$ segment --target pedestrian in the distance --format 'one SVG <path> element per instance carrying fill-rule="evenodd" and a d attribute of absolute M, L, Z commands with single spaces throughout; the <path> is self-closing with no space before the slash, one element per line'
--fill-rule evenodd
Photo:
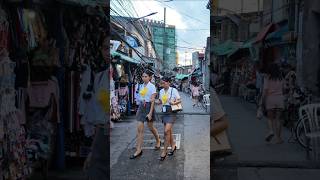
<path fill-rule="evenodd" d="M 195 105 L 199 106 L 199 101 L 200 91 L 200 87 L 198 83 L 196 82 L 191 85 L 191 89 L 193 104 L 193 108 Z"/>
<path fill-rule="evenodd" d="M 181 98 L 177 89 L 172 87 L 170 87 L 170 78 L 166 77 L 162 78 L 162 85 L 163 89 L 161 89 L 159 95 L 159 99 L 156 104 L 162 104 L 162 112 L 165 113 L 162 117 L 162 121 L 164 124 L 164 136 L 165 138 L 164 149 L 161 153 L 160 157 L 160 161 L 163 161 L 166 157 L 167 155 L 172 156 L 177 148 L 173 138 L 173 125 L 176 119 L 176 115 L 172 110 L 171 105 L 175 105 L 181 102 Z M 167 149 L 170 145 L 172 150 L 168 153 L 167 154 Z"/>
<path fill-rule="evenodd" d="M 156 139 L 156 144 L 155 149 L 158 150 L 160 149 L 160 137 L 159 137 L 157 129 L 155 128 L 153 124 L 153 120 L 155 120 L 155 116 L 154 105 L 156 94 L 157 94 L 155 85 L 150 82 L 151 81 L 152 73 L 149 71 L 144 71 L 142 75 L 143 84 L 138 85 L 138 87 L 136 87 L 136 90 L 139 94 L 137 101 L 139 105 L 136 116 L 138 122 L 137 127 L 137 140 L 136 151 L 132 156 L 131 154 L 130 159 L 134 159 L 137 157 L 142 155 L 143 134 L 144 132 L 144 122 L 148 121 L 147 122 L 148 126 L 150 130 L 153 134 Z"/>
<path fill-rule="evenodd" d="M 268 120 L 269 132 L 265 138 L 266 141 L 271 141 L 275 134 L 275 143 L 278 144 L 284 143 L 281 137 L 281 129 L 282 123 L 279 121 L 281 121 L 281 117 L 284 109 L 284 97 L 283 93 L 284 81 L 281 73 L 280 68 L 277 64 L 271 64 L 268 71 L 267 76 L 264 81 L 262 96 L 262 101 L 259 102 L 264 103 L 267 113 Z M 261 103 L 260 106 L 262 105 Z"/>

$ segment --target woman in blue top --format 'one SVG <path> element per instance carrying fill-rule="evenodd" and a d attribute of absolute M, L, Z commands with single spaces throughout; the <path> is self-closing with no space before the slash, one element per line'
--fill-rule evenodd
<path fill-rule="evenodd" d="M 151 132 L 152 132 L 156 139 L 156 144 L 155 148 L 156 150 L 160 149 L 160 137 L 159 137 L 157 129 L 155 128 L 153 124 L 153 120 L 155 120 L 154 104 L 156 95 L 157 94 L 155 85 L 150 82 L 152 77 L 152 73 L 149 71 L 145 71 L 142 75 L 143 84 L 141 84 L 136 87 L 136 91 L 138 94 L 137 98 L 136 96 L 136 101 L 139 106 L 136 116 L 138 122 L 137 133 L 137 140 L 136 151 L 132 156 L 131 154 L 130 159 L 134 159 L 137 157 L 142 155 L 143 134 L 144 128 L 144 122 L 147 121 L 148 126 Z"/>
<path fill-rule="evenodd" d="M 162 104 L 162 112 L 165 113 L 162 117 L 162 121 L 164 124 L 164 136 L 165 138 L 164 149 L 161 153 L 160 157 L 160 161 L 162 161 L 166 158 L 167 154 L 167 149 L 169 145 L 171 146 L 172 150 L 168 154 L 169 156 L 173 155 L 177 147 L 173 139 L 173 133 L 172 126 L 176 119 L 176 115 L 173 111 L 172 113 L 171 105 L 173 105 L 177 104 L 181 102 L 181 99 L 177 89 L 172 87 L 170 87 L 170 78 L 166 77 L 162 78 L 162 85 L 163 89 L 160 90 L 159 97 L 159 101 L 157 101 L 157 104 Z"/>

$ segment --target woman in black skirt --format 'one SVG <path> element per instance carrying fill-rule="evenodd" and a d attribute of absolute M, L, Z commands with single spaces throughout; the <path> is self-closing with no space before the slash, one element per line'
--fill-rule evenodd
<path fill-rule="evenodd" d="M 164 114 L 162 117 L 162 121 L 164 124 L 164 136 L 165 138 L 164 149 L 161 153 L 160 157 L 160 161 L 162 161 L 166 158 L 167 154 L 169 155 L 169 156 L 173 155 L 177 147 L 173 139 L 173 132 L 172 128 L 174 123 L 176 119 L 176 115 L 172 110 L 171 105 L 173 105 L 177 104 L 181 102 L 181 99 L 177 89 L 172 87 L 170 87 L 170 78 L 166 77 L 165 76 L 162 80 L 162 85 L 163 89 L 160 90 L 159 96 L 159 100 L 156 104 L 162 104 L 162 111 Z M 170 145 L 172 149 L 169 153 L 168 153 L 167 153 L 167 149 Z"/>
<path fill-rule="evenodd" d="M 144 122 L 147 121 L 148 126 L 150 130 L 153 134 L 156 139 L 156 144 L 155 148 L 156 150 L 160 149 L 160 137 L 159 137 L 157 129 L 155 128 L 153 124 L 153 120 L 155 120 L 154 104 L 156 95 L 157 93 L 155 85 L 150 82 L 150 81 L 152 77 L 152 73 L 149 71 L 145 71 L 142 75 L 143 84 L 139 84 L 136 88 L 137 94 L 136 100 L 139 106 L 136 116 L 138 122 L 137 129 L 137 140 L 136 151 L 132 156 L 131 154 L 130 159 L 134 159 L 137 157 L 142 155 L 143 134 L 144 128 Z"/>

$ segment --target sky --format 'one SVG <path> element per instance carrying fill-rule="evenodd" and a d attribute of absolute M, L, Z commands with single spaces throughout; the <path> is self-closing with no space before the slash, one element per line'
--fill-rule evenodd
<path fill-rule="evenodd" d="M 153 12 L 157 12 L 157 14 L 145 18 L 159 21 L 163 21 L 164 17 L 164 7 L 166 7 L 166 24 L 175 25 L 176 29 L 177 45 L 177 50 L 179 58 L 179 64 L 186 65 L 191 64 L 191 53 L 195 51 L 200 51 L 197 49 L 190 49 L 193 48 L 198 48 L 203 49 L 206 45 L 206 41 L 210 34 L 210 10 L 206 8 L 208 0 L 174 0 L 167 2 L 165 2 L 170 0 L 111 0 L 111 8 L 115 8 L 120 14 L 128 16 L 129 13 L 133 17 L 141 17 L 149 14 Z M 124 11 L 125 8 L 128 11 Z"/>

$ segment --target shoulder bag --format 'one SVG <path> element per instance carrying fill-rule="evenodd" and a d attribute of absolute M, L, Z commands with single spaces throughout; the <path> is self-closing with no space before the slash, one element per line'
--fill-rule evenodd
<path fill-rule="evenodd" d="M 173 105 L 171 105 L 172 112 L 178 112 L 183 110 L 183 109 L 181 101 L 180 103 Z M 170 98 L 170 100 L 172 96 L 172 92 L 174 88 L 172 88 Z"/>

